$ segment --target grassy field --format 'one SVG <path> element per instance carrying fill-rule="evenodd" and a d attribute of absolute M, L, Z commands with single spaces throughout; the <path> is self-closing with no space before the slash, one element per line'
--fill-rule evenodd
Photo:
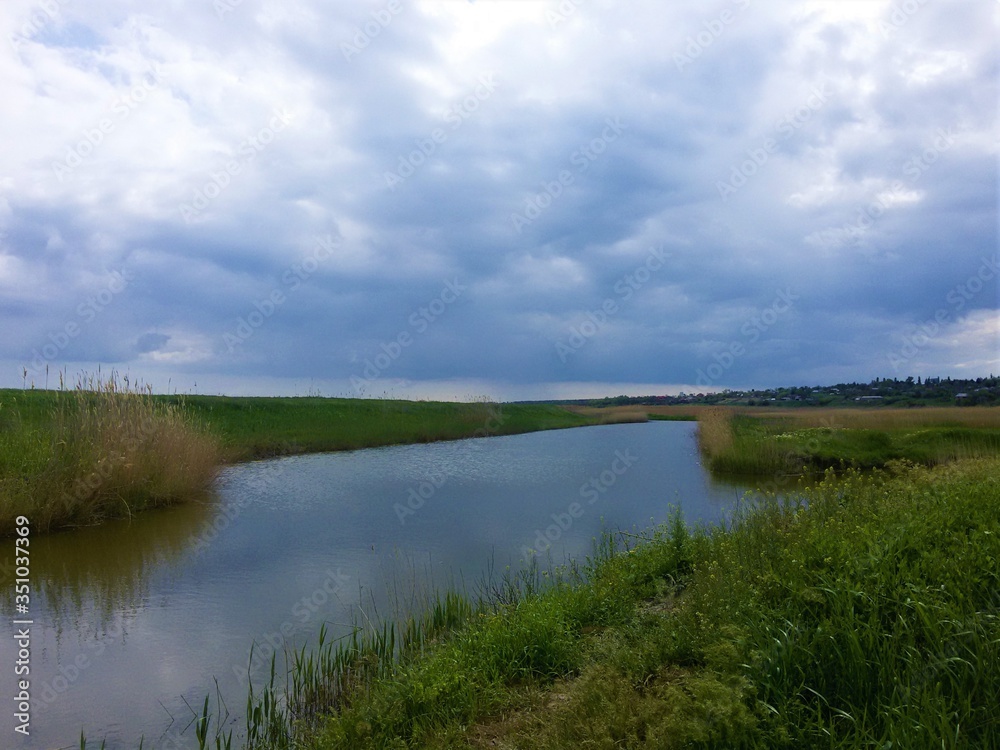
<path fill-rule="evenodd" d="M 503 404 L 483 401 L 471 403 L 421 402 L 392 400 L 323 398 L 246 398 L 207 396 L 164 397 L 204 424 L 218 437 L 232 461 L 294 453 L 344 450 L 395 444 L 428 442 L 479 436 L 514 434 L 540 430 L 565 428 L 600 423 L 599 418 L 573 414 L 556 406 Z"/>
<path fill-rule="evenodd" d="M 746 475 L 800 474 L 821 471 L 827 468 L 872 468 L 885 466 L 888 462 L 901 460 L 924 465 L 934 465 L 962 458 L 1000 456 L 1000 409 L 985 407 L 907 409 L 797 409 L 793 410 L 737 409 L 714 407 L 699 412 L 699 443 L 711 469 L 718 472 Z"/>
<path fill-rule="evenodd" d="M 609 416 L 574 414 L 555 406 L 317 398 L 252 398 L 154 395 L 113 375 L 105 380 L 91 378 L 63 391 L 0 390 L 0 536 L 12 533 L 18 515 L 28 516 L 34 532 L 95 523 L 107 518 L 129 516 L 144 509 L 204 496 L 222 463 L 298 453 L 345 450 L 387 445 L 509 434 L 603 423 Z"/>
<path fill-rule="evenodd" d="M 638 748 L 996 748 L 1000 743 L 1000 547 L 1000 460 L 968 459 L 946 465 L 831 477 L 791 498 L 760 497 L 724 526 L 689 530 L 680 517 L 644 535 L 605 539 L 587 563 L 546 574 L 537 568 L 480 586 L 478 596 L 444 593 L 422 619 L 359 629 L 354 639 L 292 654 L 285 703 L 281 664 L 269 685 L 259 686 L 248 701 L 247 746 L 254 748 Z M 207 745 L 224 746 L 227 738 L 209 731 L 212 720 L 207 703 L 201 725 Z"/>

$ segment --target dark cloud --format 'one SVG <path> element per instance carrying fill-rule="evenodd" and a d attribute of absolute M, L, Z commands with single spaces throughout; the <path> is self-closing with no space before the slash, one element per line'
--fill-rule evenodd
<path fill-rule="evenodd" d="M 329 392 L 350 392 L 368 363 L 381 363 L 365 394 L 459 396 L 486 391 L 512 398 L 642 384 L 691 386 L 716 363 L 706 388 L 859 379 L 895 374 L 890 357 L 916 328 L 943 310 L 947 323 L 904 364 L 916 375 L 998 370 L 996 111 L 998 69 L 988 7 L 925 4 L 901 17 L 890 3 L 789 2 L 762 7 L 739 0 L 679 8 L 640 3 L 478 3 L 363 4 L 337 10 L 309 2 L 285 10 L 248 0 L 221 14 L 211 3 L 185 3 L 157 10 L 107 3 L 60 7 L 57 17 L 2 55 L 12 113 L 0 187 L 0 356 L 10 385 L 24 362 L 82 367 L 103 361 L 163 381 L 213 383 L 218 390 L 288 392 L 317 381 Z M 16 29 L 32 16 L 27 2 L 7 5 L 1 15 Z M 638 273 L 655 247 L 665 258 L 654 271 Z"/>
<path fill-rule="evenodd" d="M 165 334 L 150 332 L 142 335 L 136 340 L 135 349 L 138 353 L 143 354 L 153 352 L 158 350 L 168 343 L 171 337 Z"/>

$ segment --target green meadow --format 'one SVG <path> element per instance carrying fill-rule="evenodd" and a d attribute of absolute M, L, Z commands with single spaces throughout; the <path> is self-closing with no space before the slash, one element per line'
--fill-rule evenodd
<path fill-rule="evenodd" d="M 243 460 L 295 453 L 347 450 L 395 444 L 429 442 L 473 437 L 502 435 L 595 424 L 598 420 L 573 414 L 556 406 L 499 404 L 487 401 L 465 403 L 308 397 L 280 398 L 186 396 L 163 398 L 212 431 L 230 460 Z"/>

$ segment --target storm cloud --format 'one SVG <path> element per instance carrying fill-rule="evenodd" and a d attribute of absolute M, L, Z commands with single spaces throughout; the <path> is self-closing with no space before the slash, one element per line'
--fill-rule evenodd
<path fill-rule="evenodd" d="M 726 0 L 699 4 L 586 0 L 397 0 L 351 3 L 183 0 L 153 9 L 139 2 L 9 0 L 0 11 L 0 69 L 5 85 L 0 193 L 0 385 L 21 386 L 23 369 L 41 386 L 45 370 L 118 368 L 162 388 L 207 392 L 465 398 L 544 398 L 823 383 L 909 375 L 978 376 L 1000 371 L 996 4 L 920 0 L 845 2 Z"/>

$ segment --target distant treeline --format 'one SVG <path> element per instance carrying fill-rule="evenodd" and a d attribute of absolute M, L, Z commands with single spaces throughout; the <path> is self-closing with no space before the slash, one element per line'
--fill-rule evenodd
<path fill-rule="evenodd" d="M 991 376 L 972 379 L 958 379 L 937 377 L 896 379 L 878 378 L 868 383 L 842 383 L 830 386 L 803 386 L 756 390 L 727 390 L 711 393 L 681 393 L 675 396 L 655 395 L 634 397 L 622 395 L 597 399 L 564 400 L 552 403 L 594 406 L 657 405 L 678 405 L 807 406 L 881 406 L 906 407 L 959 405 L 964 406 L 983 406 L 1000 405 L 1000 377 Z"/>

